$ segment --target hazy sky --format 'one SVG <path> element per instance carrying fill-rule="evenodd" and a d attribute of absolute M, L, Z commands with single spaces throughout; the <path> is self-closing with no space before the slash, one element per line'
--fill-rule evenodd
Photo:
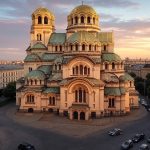
<path fill-rule="evenodd" d="M 100 25 L 102 31 L 109 31 L 113 30 L 115 35 L 115 52 L 123 58 L 127 57 L 136 58 L 150 58 L 150 7 L 149 9 L 150 4 L 150 0 L 84 0 L 84 4 L 91 5 L 97 12 L 100 16 Z M 81 0 L 0 0 L 0 59 L 8 59 L 13 60 L 20 59 L 24 59 L 25 55 L 26 55 L 25 50 L 29 45 L 30 39 L 31 13 L 37 8 L 41 6 L 46 7 L 53 12 L 56 18 L 55 29 L 56 27 L 56 32 L 65 32 L 67 25 L 67 16 L 73 8 L 81 4 Z"/>

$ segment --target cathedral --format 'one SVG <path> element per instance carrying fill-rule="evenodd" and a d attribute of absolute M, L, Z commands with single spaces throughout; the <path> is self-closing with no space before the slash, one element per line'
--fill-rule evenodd
<path fill-rule="evenodd" d="M 67 26 L 66 33 L 55 33 L 55 17 L 53 13 L 46 8 L 41 7 L 35 10 L 32 15 L 32 23 L 30 33 L 30 42 L 29 46 L 26 50 L 27 55 L 24 60 L 24 77 L 19 79 L 16 86 L 17 90 L 16 95 L 16 104 L 18 107 L 20 112 L 44 112 L 55 113 L 61 116 L 67 117 L 72 120 L 74 119 L 81 120 L 88 120 L 92 118 L 99 118 L 107 116 L 112 116 L 125 115 L 130 113 L 131 109 L 139 107 L 138 102 L 138 94 L 135 89 L 134 84 L 134 79 L 124 71 L 124 63 L 118 55 L 114 53 L 114 32 L 102 32 L 100 24 L 99 16 L 95 10 L 90 6 L 82 4 L 74 8 L 67 17 Z"/>

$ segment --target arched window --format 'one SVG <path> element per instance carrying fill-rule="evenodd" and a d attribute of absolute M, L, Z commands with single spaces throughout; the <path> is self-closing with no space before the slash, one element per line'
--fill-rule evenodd
<path fill-rule="evenodd" d="M 97 45 L 95 45 L 94 48 L 95 52 L 97 49 Z"/>
<path fill-rule="evenodd" d="M 91 18 L 89 17 L 87 17 L 87 23 L 90 24 L 91 22 Z"/>
<path fill-rule="evenodd" d="M 48 24 L 48 17 L 45 16 L 44 19 L 44 24 Z"/>
<path fill-rule="evenodd" d="M 27 103 L 34 103 L 34 95 L 27 95 L 26 100 Z"/>
<path fill-rule="evenodd" d="M 85 44 L 82 45 L 82 50 L 85 51 Z"/>
<path fill-rule="evenodd" d="M 75 68 L 72 69 L 73 75 L 75 74 Z"/>
<path fill-rule="evenodd" d="M 80 75 L 83 75 L 83 65 L 80 65 Z"/>
<path fill-rule="evenodd" d="M 42 17 L 40 15 L 38 18 L 38 24 L 42 24 Z"/>
<path fill-rule="evenodd" d="M 71 18 L 71 23 L 73 26 L 73 18 Z"/>
<path fill-rule="evenodd" d="M 57 70 L 57 65 L 55 63 L 55 70 Z"/>
<path fill-rule="evenodd" d="M 87 67 L 85 65 L 84 70 L 84 75 L 87 75 Z"/>
<path fill-rule="evenodd" d="M 75 20 L 75 24 L 78 24 L 78 17 L 76 15 Z"/>
<path fill-rule="evenodd" d="M 109 108 L 114 107 L 115 107 L 115 99 L 113 98 L 109 98 L 108 105 Z"/>
<path fill-rule="evenodd" d="M 76 74 L 80 73 L 79 72 L 78 66 L 76 66 Z"/>
<path fill-rule="evenodd" d="M 59 70 L 61 70 L 61 64 L 59 64 Z"/>
<path fill-rule="evenodd" d="M 56 104 L 55 97 L 51 97 L 50 95 L 49 100 L 49 105 L 55 105 Z"/>
<path fill-rule="evenodd" d="M 75 102 L 79 101 L 78 100 L 78 92 L 79 91 L 75 90 Z"/>
<path fill-rule="evenodd" d="M 88 68 L 88 75 L 90 75 L 90 68 Z"/>
<path fill-rule="evenodd" d="M 95 18 L 93 18 L 93 24 L 95 24 Z"/>
<path fill-rule="evenodd" d="M 73 48 L 73 45 L 70 45 L 70 49 L 72 52 Z"/>
<path fill-rule="evenodd" d="M 37 41 L 41 41 L 42 39 L 42 38 L 41 34 L 37 34 Z"/>
<path fill-rule="evenodd" d="M 92 46 L 90 44 L 89 46 L 89 51 L 93 50 L 92 49 Z"/>
<path fill-rule="evenodd" d="M 130 80 L 130 87 L 132 87 L 132 82 Z"/>
<path fill-rule="evenodd" d="M 55 51 L 57 52 L 58 51 L 58 47 L 56 45 L 55 47 Z"/>
<path fill-rule="evenodd" d="M 112 69 L 115 69 L 115 63 L 113 61 L 112 65 Z"/>
<path fill-rule="evenodd" d="M 52 104 L 55 105 L 55 97 L 53 97 L 53 101 Z"/>
<path fill-rule="evenodd" d="M 81 23 L 84 23 L 84 18 L 85 17 L 81 16 Z"/>
<path fill-rule="evenodd" d="M 106 71 L 108 68 L 108 64 L 106 62 L 105 67 Z"/>
<path fill-rule="evenodd" d="M 78 44 L 76 44 L 75 47 L 76 51 L 78 51 Z"/>
<path fill-rule="evenodd" d="M 82 89 L 80 87 L 79 92 L 79 101 L 81 104 L 82 100 Z"/>
<path fill-rule="evenodd" d="M 86 91 L 84 89 L 83 94 L 83 102 L 86 103 Z"/>
<path fill-rule="evenodd" d="M 104 51 L 108 50 L 107 49 L 107 46 L 105 44 L 104 46 Z"/>
<path fill-rule="evenodd" d="M 60 51 L 62 51 L 62 46 L 60 44 Z"/>
<path fill-rule="evenodd" d="M 42 84 L 42 80 L 40 80 L 40 86 Z"/>
<path fill-rule="evenodd" d="M 37 85 L 37 80 L 35 80 L 35 85 Z"/>

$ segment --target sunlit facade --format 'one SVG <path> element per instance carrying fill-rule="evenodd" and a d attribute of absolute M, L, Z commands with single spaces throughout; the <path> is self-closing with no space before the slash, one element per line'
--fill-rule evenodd
<path fill-rule="evenodd" d="M 19 107 L 19 110 L 25 112 L 43 112 L 47 111 L 56 113 L 62 116 L 66 116 L 71 119 L 86 120 L 90 118 L 99 118 L 104 116 L 108 116 L 126 114 L 130 112 L 131 108 L 138 108 L 138 95 L 134 87 L 134 81 L 132 77 L 125 73 L 124 68 L 124 63 L 118 55 L 114 53 L 114 36 L 113 32 L 102 32 L 100 26 L 100 20 L 99 16 L 93 8 L 87 5 L 81 5 L 74 8 L 67 18 L 68 23 L 66 33 L 55 33 L 55 18 L 52 12 L 45 8 L 38 8 L 32 15 L 32 22 L 30 36 L 31 34 L 31 39 L 30 46 L 26 49 L 27 55 L 25 59 L 24 70 L 25 75 L 24 82 L 18 81 L 17 85 L 16 102 Z"/>

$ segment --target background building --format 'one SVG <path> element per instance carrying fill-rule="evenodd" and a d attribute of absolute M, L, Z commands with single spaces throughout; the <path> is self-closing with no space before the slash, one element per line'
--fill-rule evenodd
<path fill-rule="evenodd" d="M 24 76 L 24 70 L 23 65 L 0 65 L 0 89 L 2 89 L 10 82 L 11 82 L 15 81 Z"/>
<path fill-rule="evenodd" d="M 117 115 L 129 113 L 131 108 L 138 108 L 138 93 L 135 91 L 133 78 L 124 72 L 124 63 L 118 55 L 114 53 L 114 36 L 113 32 L 102 32 L 99 23 L 99 16 L 95 10 L 91 7 L 86 5 L 80 5 L 73 9 L 67 18 L 68 24 L 66 33 L 55 33 L 55 18 L 52 12 L 45 8 L 39 8 L 33 12 L 32 17 L 31 33 L 30 31 L 31 39 L 30 44 L 26 51 L 27 55 L 24 61 L 24 67 L 25 79 L 17 81 L 17 90 L 16 103 L 19 107 L 20 111 L 29 112 L 39 112 L 43 111 L 56 112 L 61 115 L 67 116 L 71 119 L 78 119 L 87 120 L 91 117 L 93 118 L 111 115 Z"/>

